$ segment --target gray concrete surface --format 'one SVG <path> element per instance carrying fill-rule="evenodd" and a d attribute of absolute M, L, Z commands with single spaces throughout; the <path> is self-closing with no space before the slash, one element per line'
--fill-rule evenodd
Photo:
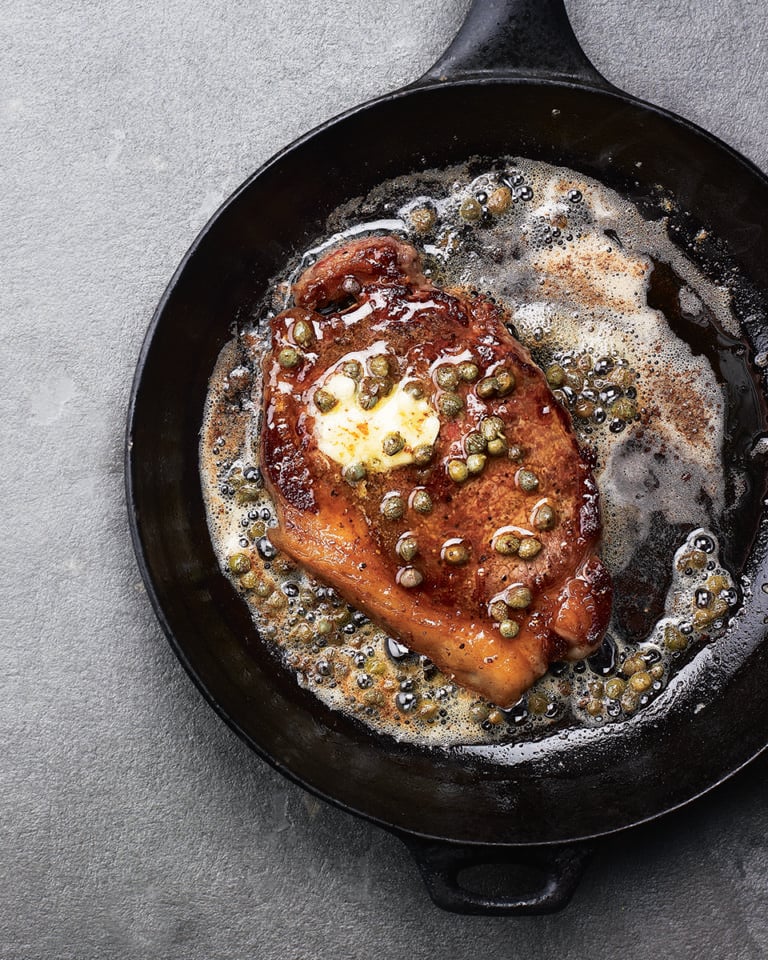
<path fill-rule="evenodd" d="M 0 960 L 123 958 L 306 960 L 468 958 L 759 958 L 768 954 L 768 805 L 764 794 L 768 763 L 760 762 L 711 797 L 665 822 L 602 843 L 571 907 L 556 917 L 517 920 L 460 918 L 432 908 L 408 855 L 396 840 L 303 794 L 250 754 L 202 701 L 171 654 L 148 606 L 130 548 L 123 501 L 122 454 L 124 416 L 134 363 L 152 310 L 181 255 L 216 206 L 251 170 L 299 132 L 361 100 L 414 79 L 434 60 L 458 26 L 468 0 L 307 0 L 137 0 L 133 3 L 5 0 L 0 9 L 0 255 L 2 514 L 2 623 L 0 795 Z M 691 117 L 768 168 L 768 14 L 762 0 L 568 0 L 576 32 L 597 66 L 620 87 Z"/>

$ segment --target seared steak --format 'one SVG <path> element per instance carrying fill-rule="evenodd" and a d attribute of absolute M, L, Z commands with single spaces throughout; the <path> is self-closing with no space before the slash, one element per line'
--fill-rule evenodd
<path fill-rule="evenodd" d="M 270 533 L 274 544 L 415 651 L 428 656 L 449 676 L 501 706 L 509 706 L 557 659 L 583 657 L 599 646 L 609 620 L 612 588 L 609 576 L 596 553 L 600 530 L 598 494 L 588 461 L 577 446 L 568 414 L 559 406 L 526 349 L 507 332 L 503 308 L 478 294 L 439 289 L 424 276 L 416 249 L 390 236 L 348 242 L 305 271 L 293 288 L 294 306 L 272 320 L 272 347 L 265 357 L 261 466 L 278 511 L 279 526 Z"/>

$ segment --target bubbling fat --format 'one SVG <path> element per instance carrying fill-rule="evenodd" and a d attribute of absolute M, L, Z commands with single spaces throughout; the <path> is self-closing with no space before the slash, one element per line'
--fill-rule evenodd
<path fill-rule="evenodd" d="M 201 438 L 201 475 L 212 540 L 221 565 L 248 603 L 260 633 L 299 680 L 330 707 L 354 715 L 378 732 L 432 746 L 539 738 L 567 726 L 592 726 L 623 721 L 662 693 L 670 677 L 700 643 L 723 634 L 739 601 L 734 581 L 720 560 L 716 527 L 725 507 L 725 398 L 709 361 L 677 336 L 662 312 L 649 306 L 649 284 L 656 263 L 668 264 L 680 280 L 679 303 L 691 315 L 703 310 L 730 334 L 739 334 L 725 293 L 702 276 L 668 238 L 663 223 L 647 223 L 633 205 L 597 182 L 569 170 L 527 160 L 510 159 L 478 175 L 465 165 L 396 179 L 336 211 L 329 219 L 328 236 L 294 261 L 259 323 L 224 348 L 211 381 Z M 446 286 L 472 287 L 507 305 L 516 334 L 544 369 L 558 399 L 571 411 L 580 443 L 594 452 L 603 513 L 603 557 L 618 584 L 651 583 L 660 594 L 655 604 L 640 596 L 619 598 L 605 645 L 588 663 L 556 664 L 513 708 L 502 710 L 457 685 L 275 551 L 268 539 L 276 514 L 257 474 L 260 380 L 247 376 L 268 346 L 268 318 L 289 304 L 290 282 L 327 250 L 355 236 L 385 232 L 403 236 L 423 252 L 426 273 Z"/>

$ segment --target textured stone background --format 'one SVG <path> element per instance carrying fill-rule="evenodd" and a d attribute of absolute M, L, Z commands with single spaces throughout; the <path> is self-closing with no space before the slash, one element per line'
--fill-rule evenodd
<path fill-rule="evenodd" d="M 439 54 L 460 22 L 468 0 L 308 0 L 222 0 L 5 1 L 0 19 L 0 198 L 1 436 L 2 590 L 0 959 L 46 958 L 244 958 L 291 960 L 502 957 L 759 958 L 768 953 L 768 814 L 765 759 L 696 806 L 663 822 L 602 843 L 570 909 L 555 917 L 518 920 L 460 918 L 433 909 L 408 855 L 396 840 L 303 794 L 253 757 L 202 701 L 171 654 L 144 596 L 130 548 L 123 501 L 122 452 L 125 408 L 135 360 L 152 310 L 181 255 L 217 205 L 250 171 L 292 138 L 335 112 L 417 77 Z M 763 0 L 568 0 L 575 30 L 596 66 L 620 87 L 691 117 L 768 168 L 768 16 Z"/>

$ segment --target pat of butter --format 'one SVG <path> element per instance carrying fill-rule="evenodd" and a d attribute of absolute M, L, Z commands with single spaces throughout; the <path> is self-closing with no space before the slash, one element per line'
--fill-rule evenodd
<path fill-rule="evenodd" d="M 358 402 L 355 381 L 345 376 L 336 374 L 323 384 L 323 388 L 333 394 L 339 401 L 329 412 L 316 414 L 314 430 L 319 449 L 342 467 L 360 463 L 369 470 L 382 472 L 413 463 L 413 449 L 420 445 L 433 445 L 439 433 L 440 422 L 435 410 L 426 399 L 418 399 L 403 389 L 400 383 L 396 384 L 389 395 L 381 399 L 372 410 L 364 410 Z M 384 454 L 382 445 L 385 437 L 398 432 L 406 443 L 401 451 L 391 456 Z"/>

